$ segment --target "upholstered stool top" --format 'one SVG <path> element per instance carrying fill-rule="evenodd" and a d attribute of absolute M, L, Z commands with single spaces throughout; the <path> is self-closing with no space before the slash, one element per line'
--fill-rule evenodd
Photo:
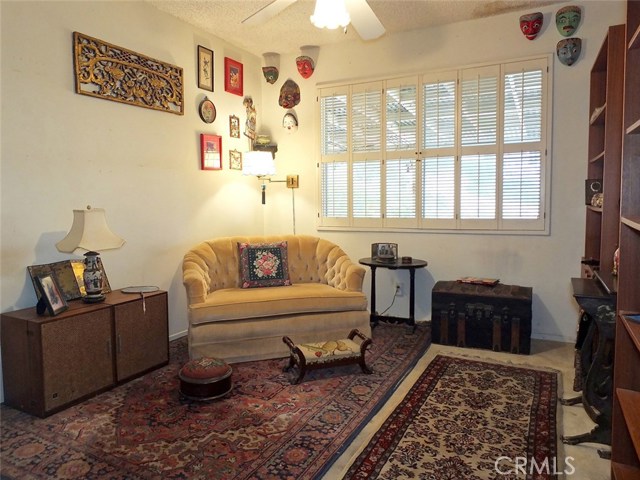
<path fill-rule="evenodd" d="M 304 356 L 308 364 L 317 363 L 333 362 L 340 359 L 359 358 L 361 354 L 361 350 L 360 345 L 350 339 L 342 339 L 340 340 L 334 340 L 323 342 L 299 344 L 297 346 Z"/>
<path fill-rule="evenodd" d="M 180 378 L 183 380 L 188 380 L 196 382 L 201 381 L 210 381 L 214 379 L 219 379 L 230 375 L 232 369 L 224 360 L 208 357 L 203 357 L 201 358 L 189 360 L 182 368 L 179 373 Z"/>

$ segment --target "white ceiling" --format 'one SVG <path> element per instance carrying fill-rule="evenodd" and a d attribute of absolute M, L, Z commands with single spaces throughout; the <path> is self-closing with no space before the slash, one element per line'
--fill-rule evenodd
<path fill-rule="evenodd" d="M 341 30 L 321 30 L 310 24 L 309 17 L 313 13 L 315 0 L 298 0 L 275 17 L 258 26 L 249 26 L 242 24 L 243 20 L 272 2 L 272 0 L 145 0 L 155 7 L 254 54 L 260 56 L 268 51 L 282 54 L 299 52 L 300 47 L 310 45 L 319 46 L 353 40 L 362 41 L 354 30 L 348 26 L 346 33 Z M 528 10 L 522 13 L 533 12 L 545 5 L 560 3 L 556 0 L 536 1 L 473 0 L 368 0 L 369 4 L 384 26 L 388 34 L 485 17 L 517 10 Z"/>

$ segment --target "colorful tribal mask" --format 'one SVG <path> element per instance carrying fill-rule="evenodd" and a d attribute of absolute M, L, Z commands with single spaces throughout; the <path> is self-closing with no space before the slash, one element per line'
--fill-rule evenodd
<path fill-rule="evenodd" d="M 565 6 L 556 12 L 556 25 L 559 32 L 562 36 L 569 37 L 576 31 L 580 23 L 581 17 L 581 8 L 577 6 Z"/>
<path fill-rule="evenodd" d="M 294 108 L 300 101 L 300 90 L 298 85 L 292 80 L 288 79 L 281 88 L 280 92 L 279 101 L 279 105 L 286 109 Z"/>
<path fill-rule="evenodd" d="M 308 79 L 314 72 L 315 67 L 313 59 L 311 57 L 303 55 L 296 58 L 296 62 L 297 68 L 300 74 L 303 78 Z"/>
<path fill-rule="evenodd" d="M 568 38 L 560 41 L 557 45 L 557 55 L 561 63 L 565 65 L 570 66 L 574 64 L 578 59 L 580 55 L 581 51 L 581 38 Z"/>
<path fill-rule="evenodd" d="M 543 22 L 543 14 L 540 12 L 534 12 L 536 13 L 525 14 L 520 17 L 520 28 L 522 32 L 528 40 L 532 40 L 536 38 L 537 35 L 541 29 Z"/>
<path fill-rule="evenodd" d="M 262 67 L 263 75 L 267 82 L 271 84 L 274 84 L 277 80 L 279 76 L 279 71 L 276 67 L 272 66 L 268 66 L 266 67 Z"/>

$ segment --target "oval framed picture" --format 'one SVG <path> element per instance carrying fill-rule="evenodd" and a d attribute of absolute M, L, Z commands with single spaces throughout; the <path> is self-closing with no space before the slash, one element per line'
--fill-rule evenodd
<path fill-rule="evenodd" d="M 216 116 L 216 109 L 212 101 L 205 97 L 200 104 L 198 109 L 201 119 L 206 123 L 211 123 L 215 120 Z"/>

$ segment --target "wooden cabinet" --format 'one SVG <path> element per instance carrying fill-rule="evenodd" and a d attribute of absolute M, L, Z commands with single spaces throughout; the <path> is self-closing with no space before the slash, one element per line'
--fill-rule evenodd
<path fill-rule="evenodd" d="M 168 362 L 167 292 L 155 292 L 142 298 L 138 295 L 111 292 L 103 303 L 87 304 L 80 301 L 70 302 L 69 309 L 56 317 L 37 315 L 35 307 L 3 314 L 0 321 L 5 404 L 38 416 L 44 417 L 107 389 L 117 384 Z"/>
<path fill-rule="evenodd" d="M 637 320 L 640 313 L 640 1 L 627 1 L 627 24 L 624 50 L 626 57 L 625 70 L 623 151 L 620 224 L 620 264 L 618 278 L 618 309 L 615 348 L 613 422 L 612 427 L 612 478 L 617 480 L 640 479 L 640 324 Z"/>
<path fill-rule="evenodd" d="M 595 272 L 609 293 L 615 293 L 617 288 L 615 279 L 612 275 L 614 253 L 618 246 L 618 231 L 620 208 L 620 183 L 622 140 L 622 122 L 623 102 L 625 25 L 618 25 L 609 28 L 608 33 L 596 58 L 590 74 L 590 113 L 588 148 L 588 164 L 587 173 L 588 179 L 601 179 L 602 183 L 603 203 L 602 207 L 586 206 L 585 263 L 587 267 L 583 269 L 583 276 L 590 277 Z"/>

